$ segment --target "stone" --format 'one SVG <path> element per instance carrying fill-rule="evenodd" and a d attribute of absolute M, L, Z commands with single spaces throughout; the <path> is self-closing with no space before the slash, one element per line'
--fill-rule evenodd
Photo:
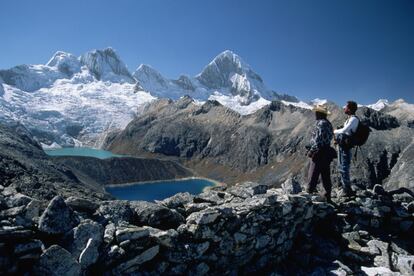
<path fill-rule="evenodd" d="M 79 258 L 79 262 L 83 268 L 88 268 L 90 265 L 95 264 L 98 259 L 99 255 L 99 251 L 98 250 L 101 243 L 101 241 L 98 241 L 91 238 L 89 238 L 84 249 L 83 250 L 80 254 Z"/>
<path fill-rule="evenodd" d="M 281 186 L 282 189 L 285 194 L 297 194 L 303 191 L 300 184 L 295 178 L 291 177 L 289 177 Z"/>
<path fill-rule="evenodd" d="M 111 244 L 114 239 L 116 230 L 115 224 L 113 223 L 109 223 L 111 224 L 106 225 L 104 233 L 104 241 L 109 244 Z"/>
<path fill-rule="evenodd" d="M 398 273 L 392 271 L 388 268 L 384 267 L 369 267 L 361 266 L 361 270 L 368 276 L 397 276 L 402 274 Z"/>
<path fill-rule="evenodd" d="M 171 197 L 165 199 L 161 201 L 156 201 L 156 203 L 160 204 L 166 207 L 171 209 L 184 208 L 185 205 L 193 202 L 194 196 L 187 192 L 183 192 L 185 193 L 178 193 Z"/>
<path fill-rule="evenodd" d="M 74 259 L 70 253 L 63 248 L 58 245 L 53 245 L 44 251 L 45 252 L 40 256 L 38 265 L 35 269 L 37 274 L 46 275 L 57 275 L 55 276 L 66 275 L 70 276 L 73 275 L 81 275 L 81 267 L 79 263 Z"/>
<path fill-rule="evenodd" d="M 79 222 L 78 218 L 75 214 L 66 204 L 61 196 L 55 196 L 50 202 L 46 209 L 41 216 L 39 222 L 39 230 L 46 233 L 51 234 L 62 234 L 70 230 L 76 226 Z"/>
<path fill-rule="evenodd" d="M 373 191 L 374 193 L 378 195 L 382 195 L 386 194 L 386 192 L 382 186 L 383 185 L 377 184 L 375 186 L 374 184 Z"/>
<path fill-rule="evenodd" d="M 72 241 L 68 249 L 77 260 L 79 259 L 83 251 L 88 247 L 88 255 L 92 254 L 99 255 L 98 250 L 103 241 L 103 226 L 91 220 L 86 220 L 73 229 Z"/>
<path fill-rule="evenodd" d="M 149 261 L 155 257 L 159 252 L 159 245 L 156 245 L 146 250 L 142 253 L 135 257 L 127 261 L 122 263 L 114 269 L 116 275 L 117 273 L 121 274 L 135 271 L 135 268 L 138 269 L 139 265 Z"/>
<path fill-rule="evenodd" d="M 128 222 L 128 223 L 132 222 L 134 217 L 134 213 L 130 206 L 128 201 L 115 200 L 111 201 L 103 201 L 97 211 L 98 214 L 101 215 L 108 220 L 116 224 L 118 224 L 122 222 Z"/>
<path fill-rule="evenodd" d="M 164 230 L 177 228 L 181 224 L 185 222 L 185 220 L 183 216 L 175 210 L 173 210 L 161 205 L 149 202 L 143 201 L 134 201 L 130 203 L 130 204 L 135 214 L 135 224 L 143 226 L 145 225 L 157 228 Z"/>
<path fill-rule="evenodd" d="M 150 234 L 149 230 L 143 227 L 133 226 L 129 226 L 131 227 L 126 227 L 118 228 L 115 233 L 116 239 L 119 243 L 124 241 L 131 240 L 135 240 L 148 237 Z"/>
<path fill-rule="evenodd" d="M 20 244 L 17 244 L 14 249 L 14 254 L 18 256 L 26 254 L 34 251 L 37 252 L 41 252 L 43 247 L 43 243 L 39 240 L 33 240 L 28 242 Z"/>
<path fill-rule="evenodd" d="M 194 224 L 209 224 L 215 222 L 217 218 L 218 218 L 220 214 L 218 211 L 209 209 L 208 209 L 193 213 L 191 215 L 187 217 L 187 223 Z"/>
<path fill-rule="evenodd" d="M 150 237 L 154 238 L 161 245 L 171 248 L 174 246 L 176 238 L 177 238 L 179 234 L 176 230 L 172 229 L 166 230 L 168 231 L 164 231 L 154 228 L 145 226 L 144 228 L 148 229 L 150 233 Z"/>
<path fill-rule="evenodd" d="M 19 193 L 13 195 L 7 199 L 7 205 L 10 207 L 26 206 L 31 200 L 32 202 L 32 198 L 26 195 Z"/>
<path fill-rule="evenodd" d="M 195 196 L 193 200 L 194 203 L 210 203 L 216 205 L 224 203 L 224 201 L 225 193 L 216 191 L 209 190 L 201 193 Z"/>
<path fill-rule="evenodd" d="M 257 236 L 256 241 L 255 248 L 257 249 L 261 249 L 266 247 L 270 242 L 271 241 L 271 237 L 267 235 L 263 235 L 258 237 Z"/>
<path fill-rule="evenodd" d="M 66 204 L 74 210 L 82 212 L 93 213 L 99 208 L 99 205 L 96 203 L 90 200 L 73 196 L 71 196 L 65 200 Z"/>
<path fill-rule="evenodd" d="M 210 269 L 208 265 L 205 263 L 203 262 L 199 264 L 195 267 L 194 274 L 195 275 L 206 275 Z"/>
<path fill-rule="evenodd" d="M 414 256 L 410 255 L 401 255 L 393 254 L 393 260 L 394 268 L 396 269 L 404 275 L 414 275 Z"/>
<path fill-rule="evenodd" d="M 235 196 L 243 198 L 248 198 L 253 196 L 254 195 L 262 194 L 266 193 L 266 192 L 269 187 L 266 185 L 260 184 L 253 182 L 245 182 L 231 187 L 227 189 L 227 192 Z"/>
<path fill-rule="evenodd" d="M 384 267 L 389 268 L 391 267 L 390 262 L 390 257 L 388 252 L 389 244 L 378 240 L 370 240 L 367 244 L 369 248 L 371 254 L 376 255 L 374 259 L 374 264 L 379 267 Z"/>
<path fill-rule="evenodd" d="M 189 203 L 184 206 L 186 214 L 188 215 L 194 212 L 197 212 L 205 209 L 213 205 L 211 204 L 213 203 L 202 202 L 204 203 Z"/>

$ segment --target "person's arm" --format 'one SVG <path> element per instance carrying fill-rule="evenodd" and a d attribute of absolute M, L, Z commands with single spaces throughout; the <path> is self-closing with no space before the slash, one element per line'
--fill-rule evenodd
<path fill-rule="evenodd" d="M 348 120 L 347 120 L 346 124 L 342 128 L 335 130 L 334 131 L 335 134 L 340 134 L 345 133 L 350 134 L 354 132 L 355 132 L 356 128 L 358 124 L 358 119 L 354 116 L 353 116 Z"/>

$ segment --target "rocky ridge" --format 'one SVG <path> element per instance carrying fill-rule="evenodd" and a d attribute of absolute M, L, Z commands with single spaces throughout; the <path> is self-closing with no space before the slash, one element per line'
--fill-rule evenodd
<path fill-rule="evenodd" d="M 195 196 L 185 192 L 155 203 L 140 201 L 102 201 L 98 203 L 84 198 L 76 197 L 63 198 L 58 195 L 50 201 L 40 201 L 22 194 L 6 192 L 6 187 L 1 187 L 0 236 L 0 273 L 19 274 L 29 273 L 59 275 L 101 274 L 114 275 L 135 274 L 150 275 L 167 274 L 226 275 L 260 273 L 271 275 L 308 275 L 314 273 L 344 275 L 374 275 L 387 272 L 391 275 L 408 275 L 414 273 L 412 245 L 414 202 L 412 198 L 385 192 L 380 185 L 371 190 L 360 190 L 355 199 L 345 201 L 338 197 L 334 205 L 321 201 L 319 196 L 304 194 L 288 195 L 288 189 L 276 189 L 250 181 L 231 187 L 216 187 Z"/>

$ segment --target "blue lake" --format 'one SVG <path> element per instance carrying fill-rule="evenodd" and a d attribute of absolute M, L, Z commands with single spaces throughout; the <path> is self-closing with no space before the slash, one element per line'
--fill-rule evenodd
<path fill-rule="evenodd" d="M 44 149 L 45 153 L 51 156 L 82 156 L 93 157 L 101 159 L 104 159 L 114 157 L 121 157 L 122 155 L 113 154 L 112 152 L 103 150 L 84 147 L 74 147 L 72 148 L 66 148 L 48 149 Z"/>
<path fill-rule="evenodd" d="M 197 178 L 193 179 L 188 179 L 168 181 L 162 181 L 139 183 L 130 185 L 118 186 L 110 186 L 106 188 L 106 191 L 113 195 L 115 198 L 123 200 L 144 200 L 146 201 L 161 200 L 180 192 L 188 192 L 191 194 L 198 194 L 202 192 L 205 187 L 214 185 L 214 182 L 204 179 L 200 179 Z"/>
<path fill-rule="evenodd" d="M 180 192 L 188 192 L 191 194 L 198 194 L 202 192 L 205 187 L 214 185 L 215 183 L 206 179 L 196 178 L 191 179 L 146 182 L 126 185 L 110 186 L 106 187 L 107 192 L 113 195 L 115 198 L 123 200 L 147 200 L 145 201 L 161 200 Z M 93 157 L 103 159 L 114 157 L 121 157 L 122 155 L 113 154 L 112 152 L 103 150 L 83 147 L 75 147 L 71 148 L 45 149 L 45 153 L 51 156 L 82 156 Z"/>

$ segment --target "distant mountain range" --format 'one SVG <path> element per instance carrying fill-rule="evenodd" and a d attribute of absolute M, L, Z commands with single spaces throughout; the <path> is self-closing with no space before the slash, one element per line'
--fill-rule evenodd
<path fill-rule="evenodd" d="M 112 131 L 122 129 L 135 117 L 140 114 L 147 104 L 158 98 L 169 98 L 175 100 L 187 95 L 194 99 L 196 104 L 202 104 L 208 100 L 215 100 L 243 115 L 251 114 L 277 100 L 287 105 L 310 109 L 312 104 L 327 101 L 318 99 L 307 104 L 292 96 L 278 93 L 267 87 L 260 76 L 236 54 L 228 50 L 218 55 L 196 76 L 181 75 L 178 79 L 167 79 L 149 65 L 141 65 L 132 74 L 113 49 L 107 48 L 103 50 L 94 50 L 77 57 L 69 53 L 59 51 L 44 65 L 21 65 L 5 70 L 0 70 L 0 121 L 7 122 L 19 121 L 29 129 L 44 147 L 85 145 L 100 147 L 107 134 Z M 400 100 L 391 104 L 383 101 L 384 110 L 409 124 L 413 123 L 412 106 Z M 379 103 L 371 108 L 377 109 L 381 107 Z"/>

